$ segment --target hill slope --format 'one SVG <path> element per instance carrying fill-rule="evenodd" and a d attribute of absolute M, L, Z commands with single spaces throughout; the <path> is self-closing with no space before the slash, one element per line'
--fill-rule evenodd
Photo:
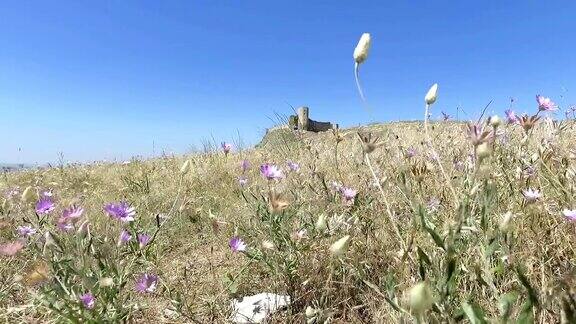
<path fill-rule="evenodd" d="M 19 194 L 3 197 L 1 243 L 16 241 L 16 227 L 27 225 L 37 230 L 15 256 L 6 256 L 0 269 L 2 285 L 0 305 L 4 319 L 10 322 L 69 318 L 115 321 L 125 319 L 136 322 L 160 318 L 174 322 L 225 322 L 230 314 L 229 303 L 232 298 L 266 291 L 290 295 L 292 307 L 274 315 L 273 322 L 303 322 L 305 317 L 346 323 L 411 321 L 410 308 L 421 307 L 424 322 L 449 322 L 465 316 L 485 316 L 473 310 L 480 308 L 490 322 L 502 317 L 498 301 L 503 297 L 511 318 L 534 315 L 537 322 L 558 322 L 562 313 L 576 307 L 568 297 L 574 297 L 576 259 L 575 226 L 562 211 L 575 209 L 576 165 L 574 148 L 576 127 L 541 122 L 527 138 L 517 124 L 499 128 L 495 141 L 488 141 L 489 156 L 478 161 L 463 123 L 434 123 L 430 134 L 437 157 L 426 143 L 423 126 L 418 123 L 397 123 L 342 130 L 338 133 L 300 134 L 285 130 L 270 132 L 257 148 L 227 155 L 221 152 L 183 157 L 170 157 L 142 162 L 81 166 L 5 174 L 1 184 L 3 190 L 30 186 L 39 194 L 51 188 L 56 208 L 35 216 L 35 198 L 22 201 Z M 262 178 L 260 164 L 273 163 L 283 171 L 284 178 L 272 181 Z M 141 294 L 134 287 L 143 273 L 158 275 L 158 286 L 146 285 Z M 123 222 L 131 213 L 119 205 L 105 212 L 104 204 L 123 201 L 135 208 L 134 222 Z M 420 281 L 427 287 L 419 291 L 420 303 L 410 305 L 408 292 Z M 85 212 L 77 218 L 67 218 L 64 209 L 72 205 L 82 206 Z M 248 245 L 245 251 L 234 252 L 229 245 L 231 237 L 238 237 Z M 78 296 L 90 292 L 97 298 L 93 309 L 87 309 Z M 330 248 L 334 242 L 349 235 L 349 244 Z M 522 195 L 529 187 L 539 191 L 541 197 Z M 363 144 L 356 132 L 373 135 L 368 142 Z M 180 173 L 185 159 L 191 161 L 188 173 Z M 132 237 L 125 242 L 118 240 L 122 230 Z M 363 148 L 375 149 L 365 158 Z M 298 163 L 298 168 L 286 165 L 288 160 Z M 241 166 L 244 159 L 250 163 L 244 171 Z M 43 233 L 52 232 L 47 244 Z M 152 238 L 145 245 L 144 234 Z"/>

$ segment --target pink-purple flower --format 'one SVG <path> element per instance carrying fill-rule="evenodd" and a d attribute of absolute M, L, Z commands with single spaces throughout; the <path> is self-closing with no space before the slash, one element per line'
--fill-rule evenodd
<path fill-rule="evenodd" d="M 308 238 L 308 233 L 307 229 L 304 228 L 299 230 L 294 233 L 294 238 L 298 241 Z"/>
<path fill-rule="evenodd" d="M 247 247 L 247 244 L 239 237 L 235 236 L 229 241 L 229 245 L 233 253 L 241 252 L 245 251 Z"/>
<path fill-rule="evenodd" d="M 132 239 L 132 236 L 127 230 L 123 229 L 120 234 L 119 236 L 118 245 L 122 245 L 122 244 L 126 243 Z"/>
<path fill-rule="evenodd" d="M 135 288 L 137 292 L 144 293 L 152 293 L 156 289 L 158 282 L 158 277 L 157 275 L 144 273 L 140 275 L 136 282 Z"/>
<path fill-rule="evenodd" d="M 80 296 L 79 298 L 83 305 L 86 309 L 93 309 L 95 305 L 95 297 L 89 292 Z"/>
<path fill-rule="evenodd" d="M 152 237 L 147 234 L 143 233 L 139 233 L 138 235 L 137 233 L 137 238 L 139 245 L 140 249 L 141 248 L 145 247 L 150 241 Z"/>
<path fill-rule="evenodd" d="M 232 145 L 228 143 L 224 142 L 222 142 L 221 145 L 221 147 L 223 151 L 226 155 L 231 151 L 232 147 Z"/>
<path fill-rule="evenodd" d="M 8 199 L 10 199 L 15 196 L 19 195 L 20 192 L 20 188 L 19 187 L 15 187 L 10 189 L 9 189 L 5 191 L 5 197 Z"/>
<path fill-rule="evenodd" d="M 54 202 L 52 201 L 50 197 L 45 196 L 39 199 L 36 204 L 36 213 L 39 214 L 48 214 L 52 211 L 54 210 L 55 206 Z"/>
<path fill-rule="evenodd" d="M 64 210 L 63 209 L 62 217 L 69 220 L 73 220 L 77 219 L 81 217 L 84 211 L 85 210 L 81 207 L 74 205 Z"/>
<path fill-rule="evenodd" d="M 539 190 L 530 188 L 527 189 L 523 191 L 523 193 L 524 196 L 526 201 L 529 202 L 533 202 L 541 198 L 541 194 Z"/>
<path fill-rule="evenodd" d="M 513 110 L 509 109 L 508 108 L 505 112 L 506 120 L 508 124 L 513 124 L 518 122 L 518 118 Z"/>
<path fill-rule="evenodd" d="M 541 96 L 542 95 L 537 95 L 536 98 L 538 105 L 538 109 L 541 111 L 553 111 L 557 109 L 557 107 L 555 103 L 549 98 Z"/>
<path fill-rule="evenodd" d="M 417 150 L 415 148 L 411 147 L 409 147 L 406 151 L 406 156 L 409 158 L 411 158 L 417 155 Z"/>
<path fill-rule="evenodd" d="M 576 209 L 572 210 L 564 209 L 563 212 L 563 214 L 568 220 L 576 222 Z"/>
<path fill-rule="evenodd" d="M 260 171 L 263 177 L 269 180 L 275 180 L 284 178 L 284 174 L 283 173 L 277 166 L 270 164 L 267 163 L 260 166 Z"/>
<path fill-rule="evenodd" d="M 245 176 L 240 176 L 238 179 L 239 184 L 241 187 L 245 187 L 248 183 L 248 178 Z"/>
<path fill-rule="evenodd" d="M 65 232 L 66 232 L 70 231 L 74 229 L 74 225 L 72 223 L 65 220 L 63 221 L 59 220 L 56 225 L 57 225 L 57 228 Z"/>
<path fill-rule="evenodd" d="M 298 163 L 288 160 L 287 163 L 288 166 L 291 171 L 298 172 L 300 169 L 300 167 Z"/>
<path fill-rule="evenodd" d="M 246 159 L 244 159 L 241 163 L 241 167 L 242 173 L 245 173 L 250 167 L 250 162 Z"/>
<path fill-rule="evenodd" d="M 349 204 L 353 204 L 354 202 L 354 200 L 357 194 L 357 191 L 351 188 L 345 187 L 341 187 L 340 191 L 343 198 L 344 198 L 345 202 Z"/>
<path fill-rule="evenodd" d="M 73 224 L 83 215 L 84 209 L 80 207 L 74 205 L 64 210 L 63 211 L 62 216 L 58 219 L 57 224 L 57 228 L 63 231 L 69 231 L 74 228 Z"/>
<path fill-rule="evenodd" d="M 127 202 L 121 202 L 119 203 L 110 203 L 105 205 L 104 208 L 105 212 L 111 217 L 115 218 L 123 222 L 130 222 L 134 221 L 134 217 L 136 213 L 135 208 L 130 206 Z"/>
<path fill-rule="evenodd" d="M 18 226 L 17 229 L 19 235 L 23 237 L 29 237 L 35 234 L 37 231 L 36 229 L 30 226 Z"/>
<path fill-rule="evenodd" d="M 16 241 L 0 244 L 0 255 L 11 256 L 15 255 L 16 254 L 21 250 L 22 250 L 25 245 L 24 241 L 22 240 L 16 240 Z"/>

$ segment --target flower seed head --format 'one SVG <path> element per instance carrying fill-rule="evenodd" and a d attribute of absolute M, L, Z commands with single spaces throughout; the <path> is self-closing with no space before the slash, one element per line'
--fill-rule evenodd
<path fill-rule="evenodd" d="M 501 118 L 497 115 L 495 115 L 490 117 L 489 122 L 490 126 L 496 128 L 500 126 L 501 126 L 502 122 Z"/>
<path fill-rule="evenodd" d="M 434 83 L 428 91 L 425 97 L 425 101 L 427 105 L 431 105 L 436 102 L 438 89 L 438 84 Z"/>
<path fill-rule="evenodd" d="M 187 174 L 189 172 L 190 168 L 190 160 L 186 160 L 183 164 L 180 169 L 180 174 L 183 175 Z"/>
<path fill-rule="evenodd" d="M 371 44 L 371 37 L 369 33 L 363 33 L 354 51 L 353 56 L 356 63 L 359 64 L 363 63 L 367 58 Z"/>
<path fill-rule="evenodd" d="M 421 314 L 427 310 L 432 306 L 433 302 L 433 298 L 432 293 L 429 287 L 426 282 L 420 282 L 411 288 L 409 294 L 409 301 L 410 307 L 413 312 L 417 314 Z"/>
<path fill-rule="evenodd" d="M 348 251 L 349 245 L 350 235 L 346 235 L 335 242 L 331 245 L 329 249 L 331 254 L 334 256 L 338 257 L 343 255 L 344 254 Z"/>

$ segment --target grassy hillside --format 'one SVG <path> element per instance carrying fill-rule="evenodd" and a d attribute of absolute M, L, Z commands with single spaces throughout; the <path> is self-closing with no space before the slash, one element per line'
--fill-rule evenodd
<path fill-rule="evenodd" d="M 469 322 L 522 320 L 545 323 L 575 320 L 576 223 L 563 213 L 576 209 L 576 125 L 541 120 L 527 135 L 519 125 L 503 125 L 475 148 L 465 124 L 448 122 L 431 124 L 429 146 L 421 123 L 394 123 L 316 134 L 301 134 L 283 129 L 269 133 L 255 149 L 227 154 L 220 152 L 118 164 L 79 166 L 3 174 L 0 185 L 4 192 L 0 236 L 3 252 L 0 268 L 0 317 L 7 322 L 120 321 L 142 322 L 157 319 L 169 322 L 223 323 L 230 317 L 230 299 L 265 291 L 290 295 L 292 306 L 274 315 L 271 322 L 321 323 L 329 319 L 332 323 Z M 135 209 L 134 222 L 122 222 L 130 213 L 112 217 L 103 209 L 106 203 L 125 201 Z M 265 163 L 276 164 L 284 173 L 283 179 L 266 180 L 259 167 Z M 158 276 L 158 285 L 139 293 L 134 285 L 144 273 Z M 37 198 L 50 189 L 55 207 L 37 210 Z M 245 251 L 233 252 L 228 243 L 235 236 L 247 243 Z M 72 204 L 85 209 L 77 219 L 61 215 Z M 22 239 L 16 227 L 28 225 L 37 232 Z M 89 292 L 96 298 L 92 308 L 79 298 Z M 139 244 L 137 235 L 147 234 L 152 239 L 146 244 Z M 123 228 L 133 239 L 118 243 Z M 348 244 L 331 247 L 334 242 L 349 236 Z M 300 170 L 290 170 L 287 160 L 297 163 Z M 189 161 L 189 171 L 181 172 L 183 162 Z M 538 190 L 542 197 L 532 196 L 528 189 Z M 241 166 L 243 159 L 250 163 L 244 172 Z M 248 182 L 242 187 L 239 177 Z M 24 188 L 31 188 L 22 198 Z"/>

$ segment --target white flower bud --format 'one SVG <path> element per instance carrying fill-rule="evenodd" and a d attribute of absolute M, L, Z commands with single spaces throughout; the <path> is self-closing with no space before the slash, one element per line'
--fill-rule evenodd
<path fill-rule="evenodd" d="M 21 196 L 21 198 L 22 202 L 26 202 L 27 203 L 35 201 L 37 199 L 37 195 L 34 189 L 30 186 L 26 187 Z"/>
<path fill-rule="evenodd" d="M 481 186 L 481 184 L 476 184 L 470 191 L 470 196 L 475 196 L 478 192 Z"/>
<path fill-rule="evenodd" d="M 190 169 L 190 160 L 186 160 L 181 167 L 180 170 L 181 175 L 184 175 L 188 173 Z"/>
<path fill-rule="evenodd" d="M 326 217 L 324 214 L 321 214 L 318 218 L 317 223 L 316 221 L 315 227 L 318 232 L 322 232 L 327 228 Z"/>
<path fill-rule="evenodd" d="M 417 314 L 421 314 L 427 310 L 432 307 L 433 302 L 433 298 L 431 290 L 425 282 L 420 282 L 411 288 L 409 294 L 409 301 L 410 307 L 413 312 Z"/>
<path fill-rule="evenodd" d="M 350 236 L 346 235 L 332 244 L 330 247 L 330 253 L 334 256 L 340 256 L 347 252 L 348 251 Z"/>
<path fill-rule="evenodd" d="M 511 220 L 513 219 L 514 215 L 509 211 L 502 216 L 502 219 L 499 225 L 499 229 L 503 232 L 508 232 L 511 226 Z"/>
<path fill-rule="evenodd" d="M 501 126 L 502 122 L 501 118 L 497 115 L 495 115 L 490 117 L 489 122 L 490 126 L 496 128 L 500 126 Z"/>
<path fill-rule="evenodd" d="M 262 243 L 262 247 L 265 249 L 270 250 L 274 250 L 275 248 L 275 246 L 273 242 L 267 240 L 263 240 Z"/>
<path fill-rule="evenodd" d="M 307 318 L 311 318 L 315 316 L 317 312 L 313 307 L 309 306 L 307 306 L 305 310 L 305 314 Z"/>
<path fill-rule="evenodd" d="M 491 148 L 488 143 L 484 142 L 476 147 L 476 155 L 479 161 L 481 161 L 490 156 L 491 154 Z"/>
<path fill-rule="evenodd" d="M 438 89 L 438 84 L 434 83 L 428 91 L 425 97 L 425 101 L 427 105 L 431 105 L 436 102 Z"/>
<path fill-rule="evenodd" d="M 354 51 L 353 56 L 356 63 L 359 64 L 363 63 L 367 58 L 371 44 L 371 37 L 369 33 L 363 33 Z"/>
<path fill-rule="evenodd" d="M 114 285 L 114 281 L 113 278 L 108 277 L 104 277 L 99 280 L 99 286 L 102 287 L 110 287 Z"/>
<path fill-rule="evenodd" d="M 88 220 L 84 220 L 78 227 L 77 232 L 81 237 L 85 237 L 89 232 L 90 228 L 90 224 Z"/>

